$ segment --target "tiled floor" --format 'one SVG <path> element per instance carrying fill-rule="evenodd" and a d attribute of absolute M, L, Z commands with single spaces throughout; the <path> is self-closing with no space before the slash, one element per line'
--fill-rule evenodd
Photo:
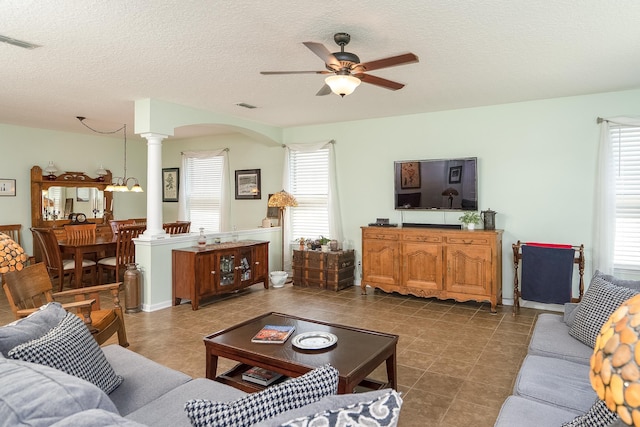
<path fill-rule="evenodd" d="M 126 314 L 126 325 L 131 349 L 153 360 L 194 377 L 204 377 L 205 371 L 203 336 L 268 311 L 276 311 L 325 321 L 399 334 L 398 357 L 399 390 L 403 393 L 404 402 L 399 427 L 458 426 L 493 426 L 502 402 L 510 394 L 515 376 L 524 357 L 537 310 L 522 309 L 520 316 L 512 317 L 510 306 L 498 307 L 498 314 L 490 314 L 489 305 L 472 302 L 460 303 L 389 294 L 369 289 L 367 295 L 361 295 L 359 286 L 337 292 L 287 286 L 283 288 L 266 290 L 260 285 L 255 285 L 251 289 L 213 301 L 194 311 L 186 304 L 149 313 Z M 0 299 L 0 325 L 13 320 L 4 294 Z M 219 370 L 231 368 L 235 362 L 221 359 Z M 382 366 L 374 372 L 374 377 L 385 379 L 385 372 Z"/>

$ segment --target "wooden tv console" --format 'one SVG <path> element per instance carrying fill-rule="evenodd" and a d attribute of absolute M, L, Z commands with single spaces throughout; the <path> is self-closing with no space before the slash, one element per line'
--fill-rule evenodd
<path fill-rule="evenodd" d="M 388 292 L 395 292 L 423 297 L 434 297 L 440 299 L 453 299 L 457 301 L 490 301 L 491 311 L 496 313 L 496 306 L 502 304 L 502 230 L 459 230 L 445 229 L 362 227 L 362 259 L 363 277 L 361 283 L 362 293 L 366 292 L 366 285 Z"/>

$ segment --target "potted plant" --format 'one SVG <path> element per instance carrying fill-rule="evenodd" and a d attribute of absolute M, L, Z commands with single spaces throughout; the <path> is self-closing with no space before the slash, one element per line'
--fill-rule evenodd
<path fill-rule="evenodd" d="M 468 211 L 463 214 L 463 215 L 459 217 L 459 220 L 464 224 L 467 229 L 471 230 L 475 229 L 475 224 L 479 224 L 481 220 L 481 217 L 477 212 L 473 211 Z"/>
<path fill-rule="evenodd" d="M 329 244 L 330 240 L 330 239 L 323 236 L 320 236 L 320 237 L 318 240 L 321 246 L 321 251 L 324 252 L 329 252 L 330 250 Z"/>

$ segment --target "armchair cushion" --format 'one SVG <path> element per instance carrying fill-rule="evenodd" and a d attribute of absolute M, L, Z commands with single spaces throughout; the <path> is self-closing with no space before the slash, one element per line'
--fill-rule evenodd
<path fill-rule="evenodd" d="M 27 317 L 13 322 L 0 328 L 0 351 L 5 357 L 10 350 L 19 345 L 24 343 L 41 337 L 47 333 L 54 327 L 58 325 L 66 315 L 66 311 L 59 303 L 49 303 Z"/>
<path fill-rule="evenodd" d="M 45 335 L 19 345 L 10 350 L 7 355 L 9 358 L 27 361 L 49 366 L 91 382 L 108 394 L 121 384 L 123 378 L 117 375 L 107 360 L 102 350 L 98 345 L 85 325 L 76 315 L 67 312 L 61 322 L 49 330 Z"/>

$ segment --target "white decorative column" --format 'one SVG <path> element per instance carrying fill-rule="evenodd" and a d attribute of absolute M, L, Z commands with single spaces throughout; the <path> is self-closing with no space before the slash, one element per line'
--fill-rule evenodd
<path fill-rule="evenodd" d="M 144 239 L 155 239 L 167 237 L 167 235 L 162 226 L 163 222 L 162 209 L 162 141 L 167 135 L 152 133 L 144 133 L 140 135 L 147 139 L 147 196 L 147 228 L 141 237 Z"/>

